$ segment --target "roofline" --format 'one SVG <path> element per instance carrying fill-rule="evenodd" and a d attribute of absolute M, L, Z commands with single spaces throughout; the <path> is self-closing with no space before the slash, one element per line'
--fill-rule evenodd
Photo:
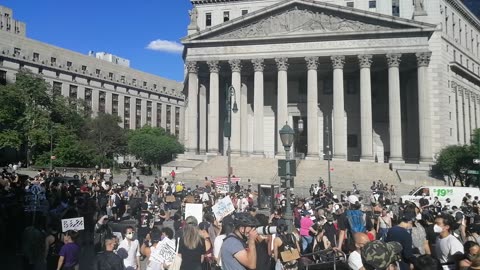
<path fill-rule="evenodd" d="M 314 0 L 284 0 L 284 1 L 268 6 L 259 10 L 255 11 L 221 24 L 210 27 L 196 33 L 187 36 L 181 39 L 183 44 L 188 43 L 189 40 L 226 28 L 239 22 L 248 20 L 255 17 L 255 16 L 267 13 L 275 9 L 285 7 L 292 3 L 296 3 L 316 7 L 322 7 L 331 10 L 361 15 L 373 19 L 381 19 L 393 22 L 400 22 L 412 26 L 421 26 L 432 29 L 436 29 L 437 25 L 428 23 L 415 21 L 393 16 L 386 15 L 378 13 L 344 6 L 323 2 L 317 2 Z M 230 1 L 228 0 L 218 0 L 221 1 Z M 205 0 L 208 1 L 216 1 L 214 0 Z"/>
<path fill-rule="evenodd" d="M 247 1 L 245 0 L 190 0 L 191 4 L 194 5 L 208 4 L 215 3 L 219 3 L 234 2 L 238 2 Z"/>
<path fill-rule="evenodd" d="M 470 9 L 463 4 L 463 3 L 458 0 L 445 0 L 453 6 L 461 13 L 465 16 L 467 20 L 471 23 L 479 30 L 480 30 L 480 20 L 477 16 L 472 13 Z"/>

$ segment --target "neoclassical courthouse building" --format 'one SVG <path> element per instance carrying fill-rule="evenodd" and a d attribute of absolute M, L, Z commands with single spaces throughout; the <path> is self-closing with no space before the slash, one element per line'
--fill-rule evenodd
<path fill-rule="evenodd" d="M 161 127 L 183 139 L 184 100 L 183 89 L 183 83 L 170 80 L 130 68 L 128 60 L 119 58 L 110 54 L 100 53 L 86 55 L 54 46 L 26 37 L 26 24 L 14 19 L 12 9 L 0 6 L 0 84 L 11 83 L 15 81 L 15 74 L 22 68 L 29 69 L 35 74 L 39 74 L 52 85 L 53 92 L 70 98 L 71 103 L 77 99 L 83 99 L 91 110 L 93 117 L 99 113 L 106 113 L 120 116 L 123 121 L 120 126 L 127 129 L 136 129 L 148 124 L 152 126 Z"/>
<path fill-rule="evenodd" d="M 235 90 L 233 97 L 238 106 L 238 112 L 232 115 L 231 154 L 270 157 L 284 153 L 277 131 L 287 122 L 297 131 L 300 118 L 305 126 L 296 141 L 296 152 L 305 154 L 307 158 L 322 159 L 330 145 L 334 159 L 357 161 L 428 164 L 434 161 L 441 148 L 450 144 L 468 144 L 473 130 L 480 126 L 480 20 L 459 0 L 191 0 L 193 7 L 187 36 L 182 40 L 187 74 L 185 84 L 187 90 L 186 109 L 185 142 L 189 153 L 211 154 L 224 153 L 227 146 L 223 135 L 225 110 L 226 88 L 232 85 Z"/>

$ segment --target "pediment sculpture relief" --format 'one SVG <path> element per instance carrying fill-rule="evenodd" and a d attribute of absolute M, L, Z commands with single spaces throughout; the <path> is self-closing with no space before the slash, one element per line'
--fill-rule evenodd
<path fill-rule="evenodd" d="M 392 28 L 378 25 L 370 24 L 350 19 L 344 18 L 337 15 L 332 15 L 316 12 L 306 9 L 301 9 L 295 7 L 287 11 L 253 23 L 239 29 L 234 29 L 233 31 L 216 36 L 216 38 L 222 39 L 241 38 L 274 36 L 281 34 L 303 33 L 314 32 L 324 33 L 331 32 L 343 32 L 366 31 L 370 31 L 387 30 Z"/>

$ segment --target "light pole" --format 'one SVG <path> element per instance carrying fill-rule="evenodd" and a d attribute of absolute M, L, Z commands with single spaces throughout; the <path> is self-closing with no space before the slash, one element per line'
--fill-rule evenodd
<path fill-rule="evenodd" d="M 331 157 L 330 140 L 329 121 L 329 117 L 327 117 L 326 120 L 326 131 L 325 131 L 327 139 L 327 146 L 326 144 L 327 152 L 327 156 L 328 182 L 328 190 L 330 189 L 331 185 Z"/>
<path fill-rule="evenodd" d="M 236 90 L 233 86 L 226 86 L 226 100 L 224 128 L 224 137 L 228 138 L 227 155 L 228 160 L 227 163 L 227 171 L 228 187 L 230 193 L 232 185 L 231 182 L 231 128 L 232 112 L 237 114 L 238 110 L 235 94 Z M 234 100 L 232 108 L 232 106 L 232 96 Z"/>
<path fill-rule="evenodd" d="M 50 173 L 52 172 L 53 168 L 53 133 L 51 128 L 50 130 Z"/>
<path fill-rule="evenodd" d="M 295 132 L 287 123 L 279 130 L 279 134 L 286 153 L 286 175 L 285 179 L 286 183 L 286 205 L 285 218 L 287 221 L 288 229 L 288 233 L 292 233 L 293 225 L 293 218 L 291 206 L 291 196 L 290 191 L 292 178 L 291 174 L 290 161 L 291 163 L 290 154 L 290 150 L 295 137 Z"/>

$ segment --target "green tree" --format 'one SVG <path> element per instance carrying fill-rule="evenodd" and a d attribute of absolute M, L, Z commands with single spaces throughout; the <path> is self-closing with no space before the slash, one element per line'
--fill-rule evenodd
<path fill-rule="evenodd" d="M 131 131 L 130 132 L 128 138 L 128 152 L 137 158 L 142 160 L 145 164 L 153 165 L 158 167 L 162 164 L 171 160 L 173 154 L 181 153 L 184 151 L 184 147 L 178 142 L 177 138 L 167 132 L 161 128 L 156 128 L 148 126 L 144 126 L 143 128 Z"/>
<path fill-rule="evenodd" d="M 474 156 L 469 146 L 450 145 L 441 150 L 437 158 L 437 162 L 434 169 L 439 173 L 447 177 L 449 182 L 454 186 L 458 180 L 463 187 L 467 184 L 469 177 L 467 173 L 467 170 L 471 169 L 473 165 L 472 161 Z"/>
<path fill-rule="evenodd" d="M 84 141 L 94 149 L 97 156 L 97 160 L 103 165 L 105 162 L 113 160 L 114 156 L 125 154 L 127 147 L 127 138 L 126 131 L 119 126 L 121 119 L 120 117 L 108 114 L 100 114 L 95 118 L 89 119 L 86 124 L 82 134 Z"/>

